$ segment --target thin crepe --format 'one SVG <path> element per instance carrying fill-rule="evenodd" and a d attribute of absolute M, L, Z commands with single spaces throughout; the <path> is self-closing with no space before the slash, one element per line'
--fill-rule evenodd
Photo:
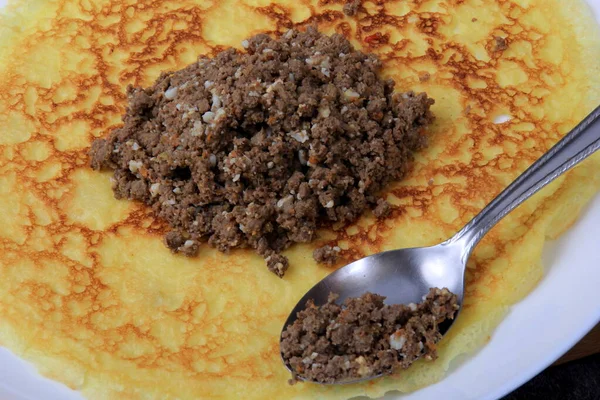
<path fill-rule="evenodd" d="M 328 242 L 342 247 L 345 261 L 386 249 L 434 244 L 452 235 L 513 179 L 588 113 L 600 101 L 600 34 L 583 1 L 529 0 L 496 2 L 491 0 L 393 1 L 364 3 L 355 18 L 343 15 L 341 1 L 213 1 L 199 0 L 151 1 L 25 0 L 13 2 L 0 18 L 0 192 L 0 343 L 37 366 L 40 372 L 79 390 L 89 399 L 311 398 L 340 399 L 360 395 L 378 396 L 390 390 L 411 391 L 441 379 L 452 360 L 483 345 L 510 306 L 528 293 L 542 277 L 541 251 L 546 239 L 556 237 L 569 226 L 600 186 L 600 159 L 596 156 L 550 186 L 507 217 L 481 242 L 468 266 L 466 306 L 451 333 L 441 342 L 438 361 L 418 363 L 406 372 L 368 383 L 339 387 L 287 384 L 288 374 L 279 360 L 278 336 L 287 313 L 306 290 L 332 270 L 313 263 L 311 250 Z M 205 246 L 197 259 L 172 255 L 160 241 L 165 227 L 143 205 L 113 199 L 108 175 L 87 168 L 87 151 L 91 140 L 118 125 L 126 103 L 126 84 L 149 85 L 161 71 L 178 69 L 194 61 L 198 55 L 241 44 L 244 38 L 259 32 L 284 32 L 292 26 L 316 23 L 322 31 L 345 33 L 360 48 L 378 53 L 384 61 L 386 75 L 396 79 L 398 90 L 425 91 L 436 100 L 437 123 L 430 129 L 430 146 L 418 155 L 415 169 L 406 181 L 389 187 L 388 200 L 399 207 L 390 218 L 378 222 L 369 215 L 341 232 L 324 231 L 315 244 L 294 247 L 287 252 L 292 265 L 283 281 L 265 270 L 262 259 L 247 250 L 224 255 Z"/>

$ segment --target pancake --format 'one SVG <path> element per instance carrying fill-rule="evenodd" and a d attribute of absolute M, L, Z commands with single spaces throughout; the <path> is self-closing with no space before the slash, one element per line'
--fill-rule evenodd
<path fill-rule="evenodd" d="M 343 249 L 339 265 L 381 250 L 434 244 L 452 235 L 502 189 L 588 113 L 600 101 L 600 33 L 583 1 L 535 0 L 394 1 L 364 3 L 354 18 L 343 15 L 341 1 L 240 1 L 178 0 L 161 3 L 149 0 L 61 1 L 14 1 L 0 18 L 0 189 L 4 197 L 0 207 L 0 344 L 35 364 L 41 373 L 80 391 L 89 399 L 309 398 L 340 399 L 360 395 L 379 396 L 390 390 L 410 391 L 442 379 L 451 361 L 484 345 L 510 306 L 530 292 L 542 277 L 541 253 L 544 242 L 564 232 L 600 187 L 600 158 L 595 156 L 561 178 L 512 213 L 484 238 L 469 263 L 464 311 L 440 346 L 436 362 L 418 362 L 407 371 L 375 381 L 340 387 L 326 387 L 307 384 L 287 385 L 288 374 L 279 359 L 278 336 L 287 314 L 308 288 L 333 270 L 313 263 L 312 249 L 330 243 Z M 88 169 L 87 151 L 91 141 L 118 125 L 126 103 L 125 85 L 150 85 L 162 70 L 176 70 L 194 61 L 199 54 L 213 54 L 227 46 L 241 47 L 241 40 L 260 32 L 284 32 L 290 27 L 316 23 L 324 33 L 343 32 L 360 49 L 377 53 L 384 62 L 384 74 L 396 80 L 398 90 L 426 91 L 435 100 L 436 123 L 430 128 L 430 146 L 417 155 L 415 169 L 406 180 L 387 189 L 387 200 L 399 207 L 383 222 L 368 215 L 340 232 L 323 231 L 316 243 L 295 246 L 285 253 L 292 264 L 283 281 L 265 269 L 263 259 L 249 251 L 234 251 L 228 256 L 204 246 L 196 259 L 172 255 L 160 241 L 166 227 L 141 204 L 114 200 L 108 176 Z"/>

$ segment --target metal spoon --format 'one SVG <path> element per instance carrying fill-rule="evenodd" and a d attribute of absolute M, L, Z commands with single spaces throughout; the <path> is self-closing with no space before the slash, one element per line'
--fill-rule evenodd
<path fill-rule="evenodd" d="M 367 291 L 388 297 L 385 303 L 392 304 L 419 303 L 430 288 L 447 288 L 458 296 L 458 304 L 462 307 L 464 292 L 464 278 L 467 261 L 474 248 L 486 233 L 511 211 L 542 188 L 586 158 L 600 148 L 600 107 L 598 107 L 567 135 L 539 159 L 502 192 L 460 231 L 447 241 L 433 247 L 402 249 L 378 253 L 353 262 L 333 272 L 310 289 L 295 306 L 284 325 L 282 332 L 296 320 L 298 312 L 304 309 L 308 300 L 312 298 L 317 306 L 326 303 L 330 291 L 339 294 L 338 303 L 350 297 L 359 297 Z M 382 375 L 378 375 L 339 383 L 350 383 L 377 378 Z M 291 371 L 290 365 L 286 363 L 286 367 Z"/>

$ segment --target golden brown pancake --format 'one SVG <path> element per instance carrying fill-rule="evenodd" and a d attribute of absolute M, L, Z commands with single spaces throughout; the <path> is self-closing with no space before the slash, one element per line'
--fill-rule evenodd
<path fill-rule="evenodd" d="M 332 388 L 308 384 L 287 385 L 288 374 L 279 359 L 279 332 L 290 309 L 307 289 L 333 270 L 313 263 L 311 250 L 328 242 L 345 249 L 343 263 L 381 250 L 434 244 L 449 237 L 520 173 L 588 113 L 600 101 L 600 34 L 583 1 L 518 0 L 366 1 L 355 17 L 344 16 L 340 0 L 248 0 L 242 1 L 178 0 L 161 2 L 146 0 L 16 0 L 0 18 L 0 274 L 0 343 L 37 366 L 41 373 L 75 388 L 91 399 L 303 398 L 338 399 L 364 394 L 375 397 L 393 389 L 410 391 L 442 379 L 452 359 L 483 346 L 509 307 L 528 293 L 542 277 L 541 251 L 546 239 L 556 237 L 574 221 L 581 209 L 600 187 L 600 158 L 594 157 L 541 192 L 502 221 L 479 245 L 469 264 L 465 307 L 454 327 L 440 345 L 438 361 L 418 363 L 406 372 L 367 383 Z M 250 251 L 235 251 L 227 256 L 207 247 L 194 259 L 171 254 L 160 241 L 165 227 L 143 205 L 113 199 L 108 175 L 87 168 L 87 150 L 91 141 L 118 125 L 124 109 L 126 84 L 149 85 L 163 70 L 176 70 L 194 61 L 199 54 L 214 53 L 258 32 L 283 32 L 293 26 L 313 23 L 326 33 L 342 32 L 361 48 L 381 55 L 387 75 L 395 79 L 399 90 L 425 91 L 436 100 L 437 123 L 430 129 L 430 147 L 419 154 L 414 171 L 406 181 L 388 188 L 388 200 L 399 207 L 392 216 L 381 222 L 368 215 L 341 232 L 323 231 L 319 241 L 288 250 L 292 266 L 283 281 L 267 271 L 261 258 Z M 500 114 L 513 117 L 503 124 L 493 123 Z"/>

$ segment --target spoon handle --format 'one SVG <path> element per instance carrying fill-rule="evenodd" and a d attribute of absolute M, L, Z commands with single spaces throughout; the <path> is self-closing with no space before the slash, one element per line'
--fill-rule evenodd
<path fill-rule="evenodd" d="M 473 249 L 486 233 L 511 211 L 542 188 L 589 156 L 600 148 L 600 107 L 598 107 L 553 147 L 532 165 L 490 203 L 484 209 L 450 240 L 450 242 L 462 241 L 465 250 L 463 254 L 464 262 L 468 258 Z"/>

